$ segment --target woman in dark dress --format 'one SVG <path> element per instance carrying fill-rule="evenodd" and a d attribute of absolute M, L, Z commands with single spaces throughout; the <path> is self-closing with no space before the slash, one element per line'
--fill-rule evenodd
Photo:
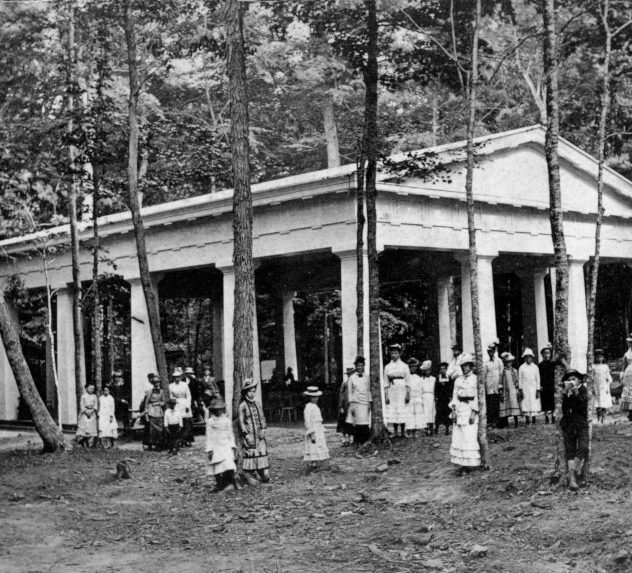
<path fill-rule="evenodd" d="M 435 434 L 437 434 L 441 425 L 445 425 L 445 434 L 448 435 L 452 424 L 451 416 L 451 408 L 449 404 L 453 396 L 454 384 L 454 380 L 447 375 L 448 363 L 442 362 L 440 365 L 440 372 L 437 378 L 435 388 L 436 409 L 435 428 Z"/>
<path fill-rule="evenodd" d="M 545 424 L 549 424 L 549 415 L 551 415 L 551 422 L 555 424 L 555 387 L 554 383 L 555 371 L 555 364 L 552 358 L 552 347 L 548 345 L 541 349 L 541 353 L 543 360 L 538 364 L 540 375 L 541 393 L 540 397 L 541 401 L 542 410 L 545 414 Z"/>

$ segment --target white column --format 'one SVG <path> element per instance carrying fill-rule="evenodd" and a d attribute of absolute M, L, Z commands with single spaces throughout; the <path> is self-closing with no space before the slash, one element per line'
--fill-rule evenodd
<path fill-rule="evenodd" d="M 0 340 L 0 420 L 17 420 L 18 416 L 19 392 L 15 378 L 11 367 L 9 363 L 4 344 Z M 5 299 L 5 303 L 10 315 L 13 319 L 14 325 L 19 328 L 19 323 L 17 319 L 17 313 L 10 301 Z"/>
<path fill-rule="evenodd" d="M 349 250 L 335 253 L 340 259 L 341 263 L 341 308 L 343 364 L 343 369 L 351 366 L 357 354 L 357 317 L 356 313 L 357 305 L 357 259 L 355 250 Z M 363 331 L 363 339 L 364 353 L 367 363 L 367 374 L 369 369 L 369 312 L 368 289 L 368 258 L 365 252 L 363 258 L 363 284 L 364 288 L 363 307 L 364 324 Z"/>
<path fill-rule="evenodd" d="M 469 261 L 466 256 L 465 259 L 459 259 L 461 262 L 461 307 L 462 329 L 462 351 L 474 353 L 474 340 L 472 314 L 470 277 L 469 266 Z M 485 346 L 485 338 L 481 341 Z"/>
<path fill-rule="evenodd" d="M 75 380 L 73 321 L 72 317 L 73 299 L 72 288 L 62 288 L 57 291 L 57 302 L 56 307 L 57 325 L 57 362 L 60 404 L 58 405 L 62 424 L 77 424 L 77 404 Z"/>
<path fill-rule="evenodd" d="M 584 373 L 586 372 L 586 356 L 588 341 L 588 329 L 587 318 L 586 295 L 584 277 L 584 268 L 585 260 L 569 259 L 569 300 L 568 309 L 569 345 L 571 349 L 571 367 L 576 369 Z"/>
<path fill-rule="evenodd" d="M 284 350 L 284 358 L 285 370 L 289 367 L 293 370 L 295 376 L 298 377 L 297 357 L 295 331 L 294 310 L 294 299 L 297 293 L 293 291 L 282 292 L 283 322 Z"/>
<path fill-rule="evenodd" d="M 133 279 L 128 281 L 131 288 L 130 300 L 131 314 L 131 408 L 136 409 L 149 386 L 147 378 L 148 373 L 157 373 L 157 367 L 146 302 L 142 285 L 140 279 Z M 157 283 L 153 280 L 156 297 L 158 301 Z"/>
<path fill-rule="evenodd" d="M 218 380 L 224 378 L 223 367 L 223 350 L 222 346 L 223 328 L 223 317 L 222 302 L 214 299 L 211 301 L 212 309 L 212 331 L 213 341 L 212 356 L 213 376 Z"/>
<path fill-rule="evenodd" d="M 449 306 L 449 291 L 450 277 L 442 277 L 437 280 L 438 308 L 439 336 L 440 351 L 441 361 L 449 361 L 452 355 L 451 349 L 452 341 Z"/>
<path fill-rule="evenodd" d="M 477 267 L 480 323 L 481 329 L 481 341 L 483 348 L 497 337 L 495 305 L 492 262 L 496 256 L 493 255 L 479 255 Z M 474 352 L 474 343 L 471 298 L 469 267 L 469 259 L 467 255 L 457 257 L 461 262 L 462 319 L 463 347 L 463 352 Z"/>
<path fill-rule="evenodd" d="M 548 329 L 548 321 L 546 301 L 546 293 L 544 280 L 547 273 L 545 270 L 536 270 L 533 275 L 533 279 L 535 299 L 535 313 L 538 349 L 536 355 L 550 340 Z"/>
<path fill-rule="evenodd" d="M 234 373 L 234 332 L 233 328 L 235 305 L 235 277 L 234 266 L 215 267 L 223 273 L 223 323 L 222 356 L 223 377 L 225 384 L 225 400 L 227 404 L 232 404 L 234 381 L 233 377 Z M 256 314 L 256 301 L 253 322 L 253 379 L 259 383 L 257 387 L 257 400 L 262 401 L 259 352 L 258 329 Z"/>

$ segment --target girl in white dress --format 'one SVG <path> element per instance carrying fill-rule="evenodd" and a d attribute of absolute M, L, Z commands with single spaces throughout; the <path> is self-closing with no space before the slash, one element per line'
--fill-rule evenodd
<path fill-rule="evenodd" d="M 176 399 L 176 410 L 180 415 L 182 419 L 183 427 L 181 438 L 182 444 L 187 447 L 191 446 L 194 440 L 192 420 L 192 402 L 189 384 L 183 381 L 183 373 L 180 367 L 174 369 L 172 376 L 174 381 L 169 385 L 170 397 Z"/>
<path fill-rule="evenodd" d="M 624 355 L 623 360 L 623 367 L 621 375 L 622 387 L 621 401 L 620 410 L 627 413 L 629 421 L 632 421 L 632 335 L 629 335 L 626 340 L 628 344 L 628 349 Z"/>
<path fill-rule="evenodd" d="M 109 386 L 103 386 L 102 395 L 99 401 L 98 418 L 98 427 L 99 439 L 103 447 L 114 448 L 114 442 L 118 437 L 118 423 L 115 416 L 115 404 L 113 396 L 111 395 Z"/>
<path fill-rule="evenodd" d="M 597 420 L 603 423 L 607 412 L 613 405 L 610 389 L 612 378 L 610 370 L 608 365 L 605 361 L 605 353 L 601 348 L 595 351 L 595 363 L 593 366 L 593 390 L 595 398 L 595 404 Z"/>
<path fill-rule="evenodd" d="M 450 403 L 454 424 L 450 452 L 451 462 L 459 466 L 460 474 L 480 465 L 480 448 L 477 435 L 478 429 L 478 414 L 477 377 L 472 370 L 475 362 L 473 356 L 469 354 L 462 354 L 460 364 L 463 374 L 457 377 L 455 382 L 453 396 Z"/>
<path fill-rule="evenodd" d="M 407 412 L 407 404 L 409 400 L 410 393 L 409 382 L 410 370 L 406 363 L 401 360 L 401 345 L 395 344 L 390 346 L 390 352 L 391 360 L 386 366 L 384 370 L 384 399 L 385 403 L 384 412 L 384 422 L 387 426 L 393 437 L 405 437 L 405 428 Z"/>
<path fill-rule="evenodd" d="M 422 408 L 423 414 L 423 424 L 426 426 L 426 435 L 432 435 L 436 415 L 435 396 L 435 390 L 436 378 L 431 375 L 432 362 L 429 360 L 422 362 L 421 369 L 422 400 L 423 404 Z"/>
<path fill-rule="evenodd" d="M 77 425 L 76 439 L 81 446 L 85 448 L 91 445 L 95 445 L 98 434 L 98 400 L 95 394 L 95 386 L 91 384 L 87 384 L 80 400 L 79 413 Z"/>
<path fill-rule="evenodd" d="M 538 366 L 533 362 L 534 358 L 534 352 L 530 349 L 526 347 L 522 356 L 525 361 L 519 368 L 518 377 L 519 396 L 521 403 L 521 409 L 525 417 L 527 425 L 536 423 L 536 415 L 542 412 L 540 395 L 541 391 L 540 374 Z"/>
<path fill-rule="evenodd" d="M 216 491 L 238 489 L 235 477 L 236 466 L 235 461 L 236 445 L 231 421 L 225 413 L 225 401 L 218 395 L 212 395 L 210 390 L 201 397 L 208 410 L 208 417 L 206 421 L 206 450 L 208 463 L 207 468 L 207 475 L 216 477 Z"/>
<path fill-rule="evenodd" d="M 304 447 L 304 455 L 303 460 L 310 462 L 310 467 L 316 467 L 318 461 L 329 459 L 329 453 L 326 441 L 325 434 L 321 412 L 317 404 L 318 399 L 323 393 L 315 386 L 309 386 L 303 395 L 308 397 L 309 401 L 306 405 L 304 411 L 304 420 L 306 429 Z"/>
<path fill-rule="evenodd" d="M 425 428 L 423 412 L 422 385 L 422 377 L 417 373 L 421 363 L 415 358 L 409 358 L 408 363 L 410 373 L 409 377 L 410 399 L 407 405 L 406 435 L 416 437 L 417 431 Z"/>

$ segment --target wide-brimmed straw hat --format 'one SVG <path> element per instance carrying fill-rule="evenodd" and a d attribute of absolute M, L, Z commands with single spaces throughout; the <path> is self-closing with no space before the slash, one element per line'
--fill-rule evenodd
<path fill-rule="evenodd" d="M 529 356 L 533 358 L 534 356 L 534 355 L 533 351 L 529 348 L 525 348 L 524 352 L 523 350 L 522 358 L 528 357 Z"/>
<path fill-rule="evenodd" d="M 503 352 L 501 356 L 501 359 L 504 361 L 514 361 L 515 359 L 515 357 L 509 352 Z"/>
<path fill-rule="evenodd" d="M 178 367 L 175 367 L 172 373 L 172 377 L 178 377 L 183 375 L 183 373 L 182 368 Z"/>
<path fill-rule="evenodd" d="M 396 350 L 400 352 L 401 352 L 402 348 L 401 344 L 397 343 L 395 343 L 389 345 L 389 350 Z"/>
<path fill-rule="evenodd" d="M 475 364 L 475 360 L 471 353 L 463 353 L 459 359 L 459 365 L 470 364 Z"/>
<path fill-rule="evenodd" d="M 195 374 L 195 372 L 193 368 L 191 367 L 186 367 L 184 371 L 185 374 Z"/>
<path fill-rule="evenodd" d="M 320 389 L 316 386 L 308 386 L 306 390 L 303 393 L 304 396 L 313 397 L 317 397 L 322 396 L 323 392 L 319 390 Z"/>
<path fill-rule="evenodd" d="M 411 357 L 407 362 L 409 366 L 418 366 L 420 365 L 420 361 L 414 357 Z"/>
<path fill-rule="evenodd" d="M 424 360 L 419 369 L 423 371 L 428 370 L 430 370 L 432 367 L 432 361 L 430 360 Z"/>
<path fill-rule="evenodd" d="M 552 344 L 549 342 L 547 342 L 542 348 L 540 351 L 541 354 L 546 350 L 552 351 Z"/>
<path fill-rule="evenodd" d="M 493 342 L 492 342 L 488 344 L 487 348 L 488 352 L 490 350 L 496 350 L 496 346 L 498 346 Z"/>
<path fill-rule="evenodd" d="M 259 384 L 256 381 L 250 378 L 248 378 L 243 381 L 242 390 L 240 391 L 245 392 L 255 387 Z"/>

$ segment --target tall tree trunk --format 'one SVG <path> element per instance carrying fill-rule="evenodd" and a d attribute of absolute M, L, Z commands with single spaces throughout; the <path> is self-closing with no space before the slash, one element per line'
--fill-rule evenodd
<path fill-rule="evenodd" d="M 563 214 L 561 197 L 560 168 L 558 152 L 559 128 L 558 46 L 557 41 L 555 0 L 542 0 L 543 21 L 544 25 L 543 48 L 544 55 L 543 59 L 546 84 L 547 124 L 545 142 L 545 154 L 548 169 L 551 231 L 554 250 L 556 276 L 555 299 L 554 351 L 555 371 L 555 401 L 556 425 L 555 440 L 556 444 L 555 477 L 559 479 L 561 471 L 567 471 L 565 460 L 561 428 L 562 377 L 570 364 L 571 354 L 568 338 L 569 265 L 563 223 Z"/>
<path fill-rule="evenodd" d="M 51 452 L 60 450 L 72 450 L 71 444 L 67 443 L 60 428 L 50 414 L 37 389 L 28 366 L 24 357 L 18 334 L 15 329 L 6 306 L 4 296 L 0 291 L 0 336 L 4 345 L 9 363 L 15 377 L 20 394 L 30 411 L 35 427 L 43 442 L 43 452 Z"/>
<path fill-rule="evenodd" d="M 114 315 L 113 295 L 110 292 L 105 309 L 105 314 L 104 323 L 106 331 L 106 354 L 105 359 L 107 379 L 110 380 L 114 371 L 115 362 Z"/>
<path fill-rule="evenodd" d="M 474 136 L 478 87 L 478 59 L 479 29 L 481 9 L 481 0 L 476 0 L 472 20 L 472 36 L 471 59 L 467 99 L 468 101 L 466 183 L 467 216 L 469 244 L 469 265 L 471 300 L 471 309 L 478 381 L 477 385 L 479 409 L 478 438 L 481 455 L 481 468 L 485 469 L 489 467 L 489 449 L 487 439 L 486 397 L 480 317 L 478 279 L 478 262 L 474 197 L 473 190 L 473 178 L 475 166 L 474 141 Z"/>
<path fill-rule="evenodd" d="M 68 198 L 69 208 L 68 206 L 70 230 L 73 296 L 73 328 L 74 350 L 75 384 L 77 405 L 82 395 L 85 382 L 84 363 L 84 341 L 82 307 L 82 291 L 80 270 L 77 205 L 81 174 L 77 164 L 77 150 L 73 143 L 75 124 L 74 118 L 75 110 L 75 96 L 77 88 L 76 77 L 75 17 L 74 4 L 71 0 L 68 6 L 68 19 L 67 52 L 68 56 L 67 73 L 67 104 L 69 117 L 68 121 L 69 151 L 71 178 Z"/>
<path fill-rule="evenodd" d="M 334 110 L 334 103 L 331 94 L 326 94 L 323 99 L 322 109 L 323 117 L 323 122 L 327 151 L 327 158 L 328 168 L 338 167 L 341 164 L 339 148 L 339 142 Z"/>
<path fill-rule="evenodd" d="M 124 0 L 124 22 L 129 74 L 129 85 L 130 89 L 128 107 L 129 144 L 128 153 L 128 173 L 129 207 L 131 212 L 135 235 L 140 276 L 146 304 L 150 330 L 158 372 L 162 382 L 163 391 L 169 396 L 169 383 L 167 366 L 160 325 L 157 297 L 152 284 L 148 261 L 144 225 L 141 215 L 138 194 L 138 142 L 139 138 L 138 115 L 138 102 L 140 90 L 136 36 L 132 11 L 132 0 Z"/>
<path fill-rule="evenodd" d="M 243 14 L 244 4 L 236 0 L 227 0 L 226 13 L 227 70 L 229 81 L 230 115 L 231 119 L 231 140 L 233 179 L 233 236 L 234 246 L 233 259 L 235 270 L 235 304 L 233 324 L 234 333 L 233 412 L 233 421 L 238 436 L 238 411 L 243 381 L 253 376 L 253 329 L 255 316 L 255 278 L 252 251 L 253 213 L 250 180 L 249 123 L 244 40 L 243 31 Z"/>
<path fill-rule="evenodd" d="M 329 354 L 330 345 L 329 344 L 329 317 L 326 311 L 323 316 L 323 351 L 324 355 L 323 359 L 324 373 L 324 382 L 325 386 L 328 386 L 330 381 Z"/>
<path fill-rule="evenodd" d="M 457 337 L 457 308 L 455 290 L 455 281 L 454 277 L 449 277 L 448 288 L 448 304 L 449 310 L 450 330 L 451 346 L 458 344 Z"/>
<path fill-rule="evenodd" d="M 102 349 L 102 320 L 99 279 L 99 257 L 100 243 L 98 219 L 99 213 L 99 189 L 100 181 L 97 172 L 99 167 L 95 165 L 93 171 L 93 205 L 92 209 L 93 229 L 93 250 L 92 273 L 93 304 L 92 321 L 92 380 L 96 387 L 97 393 L 99 396 L 102 388 L 102 366 L 103 362 Z"/>
<path fill-rule="evenodd" d="M 603 199 L 605 154 L 606 131 L 610 102 L 610 66 L 613 34 L 609 25 L 609 0 L 604 0 L 601 16 L 605 36 L 604 51 L 604 56 L 600 115 L 598 125 L 598 166 L 597 189 L 597 213 L 595 225 L 595 248 L 593 262 L 591 266 L 590 286 L 588 309 L 587 383 L 589 402 L 588 408 L 589 416 L 589 455 L 582 469 L 582 479 L 589 477 L 592 454 L 592 428 L 593 394 L 594 381 L 592 371 L 592 365 L 594 361 L 594 343 L 596 304 L 601 247 L 601 232 L 604 212 Z"/>
<path fill-rule="evenodd" d="M 365 219 L 365 164 L 364 143 L 361 141 L 359 157 L 357 161 L 356 179 L 357 183 L 356 196 L 356 218 L 357 222 L 356 231 L 356 315 L 357 329 L 356 333 L 357 339 L 357 355 L 364 355 L 364 330 L 366 326 L 364 323 L 364 245 Z M 349 365 L 342 365 L 346 367 Z"/>
<path fill-rule="evenodd" d="M 383 413 L 380 364 L 380 325 L 379 276 L 377 242 L 377 190 L 376 186 L 377 172 L 378 138 L 379 134 L 377 120 L 378 94 L 378 26 L 376 0 L 364 0 L 367 11 L 367 60 L 363 75 L 365 86 L 364 139 L 364 151 L 366 155 L 365 191 L 367 215 L 367 246 L 369 278 L 368 292 L 369 302 L 369 344 L 370 384 L 373 403 L 371 421 L 371 429 L 374 443 L 382 441 L 386 434 Z"/>

